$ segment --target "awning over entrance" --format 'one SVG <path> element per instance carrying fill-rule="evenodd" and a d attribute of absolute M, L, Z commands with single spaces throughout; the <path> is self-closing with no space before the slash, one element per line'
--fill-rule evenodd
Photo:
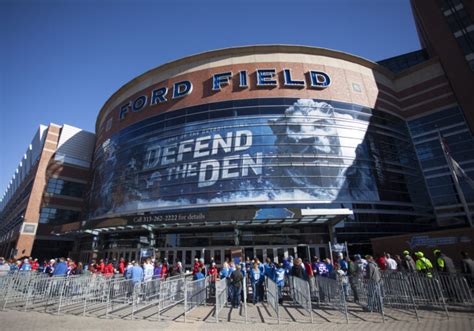
<path fill-rule="evenodd" d="M 73 229 L 59 226 L 54 229 L 53 233 L 57 234 L 76 233 L 101 233 L 140 230 L 167 229 L 211 228 L 222 227 L 261 226 L 284 225 L 319 224 L 335 224 L 348 216 L 353 215 L 353 211 L 347 208 L 326 208 L 308 209 L 286 208 L 256 208 L 220 209 L 217 210 L 213 209 L 208 210 L 153 214 L 147 213 L 108 218 L 104 219 L 85 221 L 82 222 L 81 227 Z"/>

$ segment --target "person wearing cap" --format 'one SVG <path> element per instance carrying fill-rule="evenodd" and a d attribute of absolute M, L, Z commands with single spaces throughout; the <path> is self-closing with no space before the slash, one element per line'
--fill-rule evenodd
<path fill-rule="evenodd" d="M 415 262 L 411 256 L 409 251 L 408 250 L 404 250 L 406 251 L 403 251 L 402 268 L 403 271 L 408 272 L 413 272 L 417 271 Z"/>
<path fill-rule="evenodd" d="M 436 268 L 438 272 L 449 273 L 456 273 L 456 268 L 455 268 L 453 260 L 449 257 L 447 256 L 438 249 L 435 249 L 433 252 L 436 258 Z"/>
<path fill-rule="evenodd" d="M 423 253 L 419 251 L 415 253 L 416 258 L 417 256 L 416 266 L 416 270 L 425 274 L 427 277 L 432 278 L 432 272 L 433 266 L 430 260 L 425 257 Z"/>

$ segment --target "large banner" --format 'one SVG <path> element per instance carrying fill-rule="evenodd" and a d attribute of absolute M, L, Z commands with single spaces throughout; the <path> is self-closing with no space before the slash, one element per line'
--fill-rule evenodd
<path fill-rule="evenodd" d="M 307 99 L 299 99 L 292 105 L 284 107 L 279 114 L 249 116 L 209 121 L 191 122 L 165 130 L 155 130 L 150 122 L 132 134 L 119 134 L 104 142 L 96 158 L 91 199 L 91 217 L 99 217 L 107 214 L 153 210 L 171 209 L 177 207 L 249 204 L 285 204 L 364 200 L 379 200 L 374 177 L 377 161 L 372 145 L 365 141 L 370 115 L 358 116 L 353 112 L 336 109 L 328 103 Z"/>

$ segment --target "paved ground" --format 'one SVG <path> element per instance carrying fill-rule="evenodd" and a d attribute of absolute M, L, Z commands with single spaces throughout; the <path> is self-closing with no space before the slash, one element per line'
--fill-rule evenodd
<path fill-rule="evenodd" d="M 173 330 L 264 330 L 309 330 L 322 329 L 326 331 L 333 330 L 382 330 L 386 331 L 395 330 L 474 330 L 474 314 L 470 312 L 455 312 L 451 311 L 449 320 L 443 312 L 431 312 L 423 311 L 419 312 L 420 321 L 418 322 L 414 314 L 395 310 L 387 310 L 385 324 L 379 314 L 364 312 L 356 307 L 352 307 L 348 325 L 343 314 L 331 309 L 314 309 L 313 314 L 313 325 L 307 312 L 290 304 L 285 304 L 280 311 L 280 321 L 279 325 L 275 314 L 267 304 L 250 305 L 247 310 L 248 324 L 245 323 L 245 310 L 225 308 L 220 314 L 220 321 L 217 325 L 214 313 L 214 307 L 199 307 L 188 314 L 186 324 L 181 314 L 182 310 L 178 307 L 163 314 L 163 321 L 153 320 L 107 319 L 103 318 L 76 316 L 71 314 L 60 316 L 37 312 L 23 312 L 12 310 L 0 311 L 0 330 L 108 330 L 154 330 L 158 329 Z"/>

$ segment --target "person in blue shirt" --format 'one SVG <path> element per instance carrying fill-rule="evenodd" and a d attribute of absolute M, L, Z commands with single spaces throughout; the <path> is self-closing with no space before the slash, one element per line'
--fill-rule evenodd
<path fill-rule="evenodd" d="M 266 262 L 264 265 L 264 272 L 265 276 L 273 280 L 275 280 L 275 274 L 274 276 L 275 267 L 273 263 L 269 257 L 268 259 L 267 257 Z"/>
<path fill-rule="evenodd" d="M 326 264 L 326 263 L 323 262 L 318 259 L 320 258 L 316 258 L 316 269 L 313 271 L 316 272 L 318 276 L 324 277 L 328 277 L 329 275 L 329 270 Z"/>
<path fill-rule="evenodd" d="M 339 260 L 338 258 L 338 263 L 340 267 L 340 269 L 347 273 L 348 269 L 348 264 L 344 258 L 343 254 L 341 253 L 338 254 Z"/>
<path fill-rule="evenodd" d="M 205 274 L 204 276 L 202 267 L 199 267 L 198 270 L 198 272 L 194 274 L 193 279 L 193 280 L 197 280 L 205 278 Z"/>
<path fill-rule="evenodd" d="M 333 278 L 331 279 L 336 279 L 336 275 L 331 259 L 327 258 L 325 259 L 326 269 L 327 267 L 329 274 L 328 272 L 328 277 Z"/>
<path fill-rule="evenodd" d="M 67 274 L 68 268 L 67 264 L 64 257 L 61 257 L 58 264 L 55 265 L 54 270 L 52 275 L 55 276 L 64 276 Z"/>
<path fill-rule="evenodd" d="M 131 280 L 133 285 L 134 285 L 142 281 L 143 281 L 144 273 L 142 268 L 137 261 L 134 265 L 131 269 Z"/>
<path fill-rule="evenodd" d="M 28 259 L 26 258 L 25 258 L 20 270 L 23 271 L 31 271 L 31 264 L 30 264 Z"/>
<path fill-rule="evenodd" d="M 220 279 L 226 279 L 229 274 L 229 266 L 227 262 L 224 262 L 224 263 L 220 271 L 219 275 Z"/>
<path fill-rule="evenodd" d="M 262 264 L 258 258 L 256 258 L 255 261 L 257 263 L 258 267 L 262 274 L 264 274 L 264 265 Z"/>
<path fill-rule="evenodd" d="M 277 268 L 275 270 L 275 280 L 278 287 L 279 304 L 280 303 L 281 304 L 283 300 L 282 291 L 284 287 L 285 283 L 285 277 L 286 271 L 284 267 L 283 263 L 279 263 Z"/>
<path fill-rule="evenodd" d="M 263 272 L 261 271 L 257 262 L 255 262 L 252 269 L 250 269 L 249 273 L 250 281 L 252 286 L 253 298 L 253 303 L 255 304 L 259 301 L 263 301 L 263 293 L 261 293 L 264 277 Z"/>
<path fill-rule="evenodd" d="M 229 277 L 231 273 L 230 271 L 229 264 L 226 262 L 224 262 L 221 270 L 219 274 L 220 279 L 222 279 L 226 281 L 227 285 L 227 297 L 229 304 L 231 301 L 232 294 L 230 286 L 230 281 Z"/>
<path fill-rule="evenodd" d="M 19 270 L 18 263 L 20 261 L 15 262 L 17 263 L 13 262 L 10 265 L 10 271 L 13 272 L 14 272 Z"/>

